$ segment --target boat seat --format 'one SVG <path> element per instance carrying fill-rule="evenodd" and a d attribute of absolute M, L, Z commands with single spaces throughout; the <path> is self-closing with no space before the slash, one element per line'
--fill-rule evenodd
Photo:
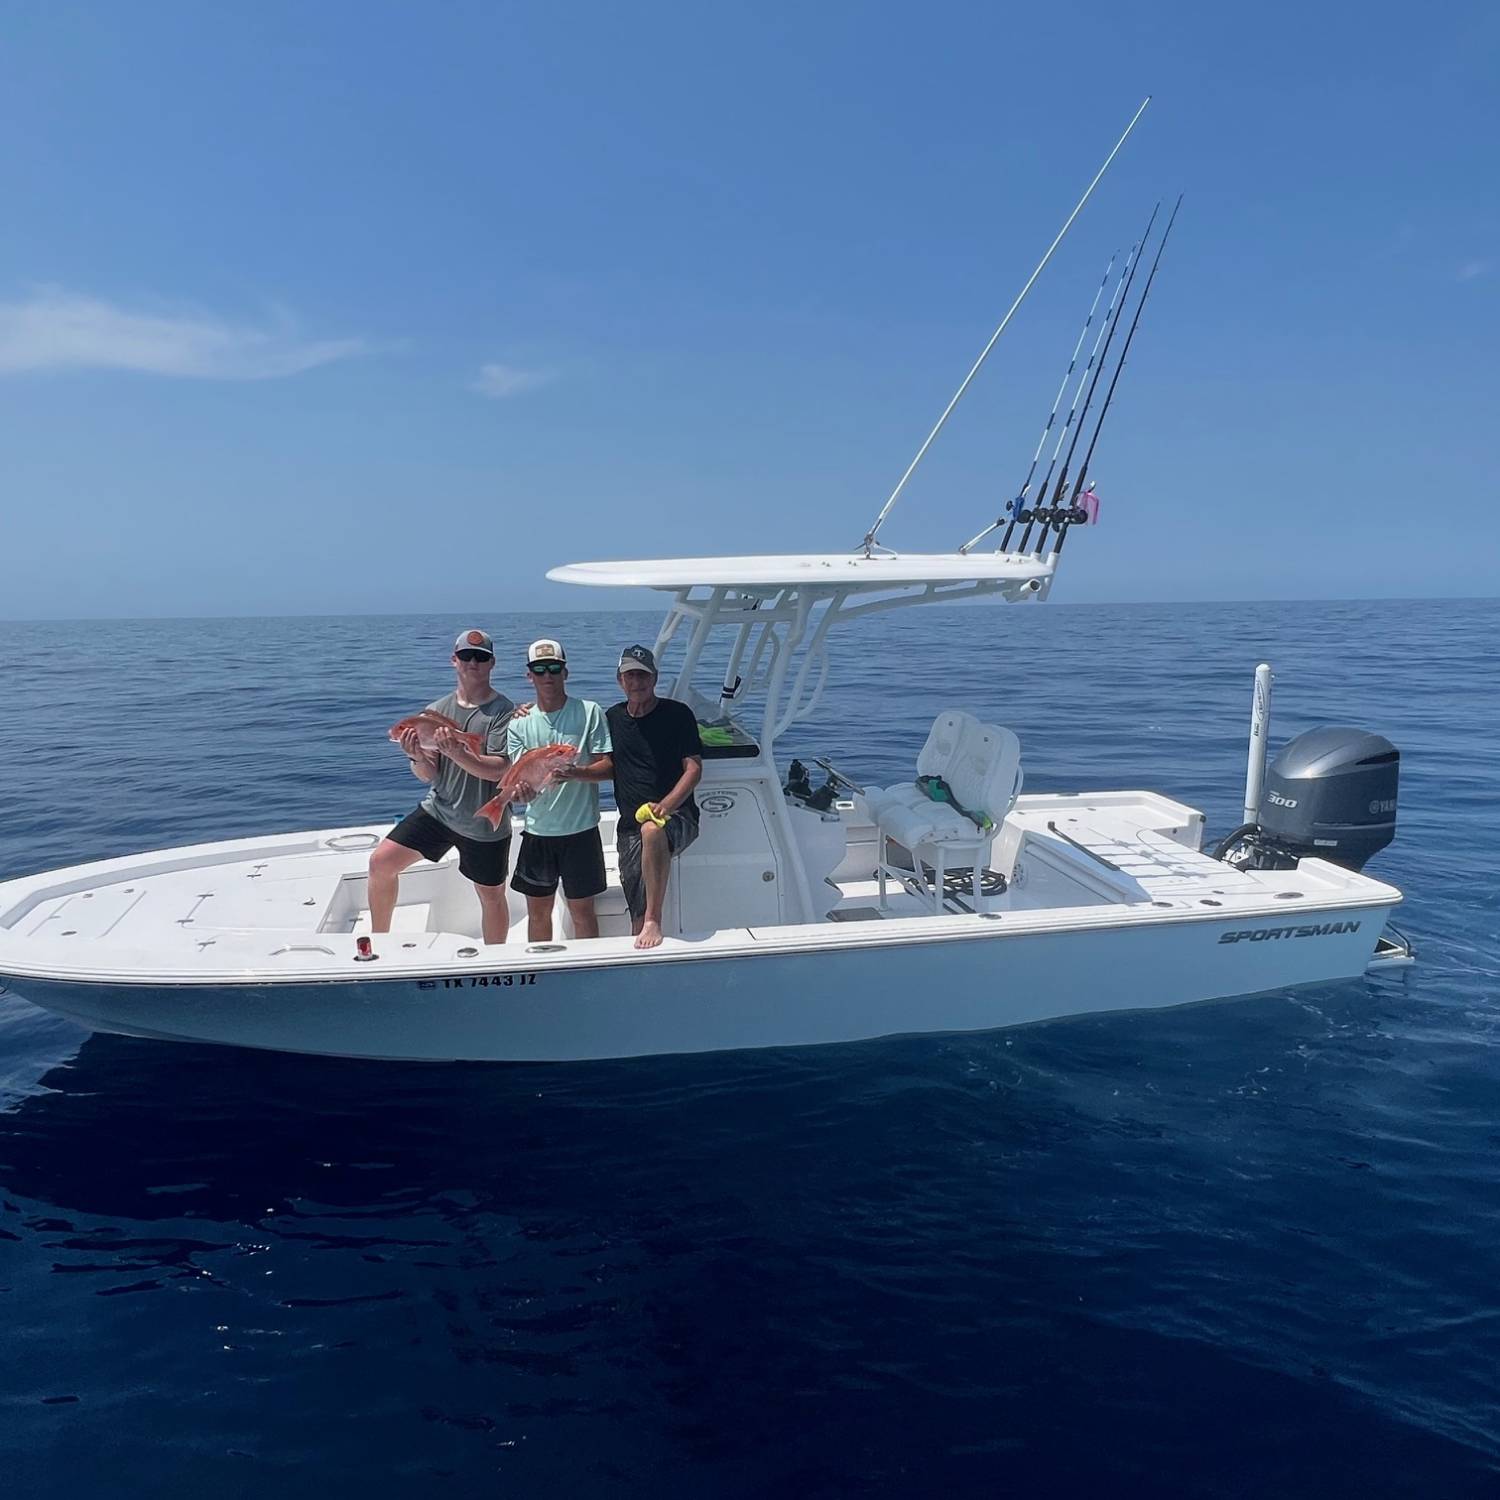
<path fill-rule="evenodd" d="M 915 882 L 938 913 L 943 909 L 945 877 L 948 869 L 970 868 L 974 897 L 980 896 L 984 868 L 1000 825 L 1013 806 L 1023 784 L 1017 735 L 1003 726 L 984 724 L 962 710 L 946 710 L 937 716 L 917 760 L 917 777 L 941 777 L 963 808 L 988 816 L 993 826 L 984 830 L 949 803 L 932 801 L 913 781 L 883 789 L 870 787 L 860 798 L 862 809 L 875 825 L 880 839 L 878 867 L 881 909 L 885 909 L 887 875 L 905 884 Z M 909 871 L 890 863 L 888 844 L 899 845 L 911 854 L 914 868 Z"/>

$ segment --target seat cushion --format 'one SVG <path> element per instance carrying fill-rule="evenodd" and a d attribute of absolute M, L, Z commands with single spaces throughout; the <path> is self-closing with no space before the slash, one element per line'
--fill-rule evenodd
<path fill-rule="evenodd" d="M 1020 749 L 1018 739 L 1012 731 L 1002 726 L 971 722 L 950 763 L 947 780 L 958 802 L 973 811 L 986 813 L 998 824 L 1013 806 L 1021 784 Z"/>
<path fill-rule="evenodd" d="M 950 805 L 935 803 L 924 799 L 922 807 L 891 806 L 878 821 L 882 833 L 911 850 L 926 844 L 974 846 L 987 849 L 993 836 L 989 834 L 981 834 L 972 821 L 958 813 Z"/>
<path fill-rule="evenodd" d="M 973 716 L 961 710 L 949 709 L 938 713 L 917 759 L 917 776 L 938 776 L 951 782 L 953 765 L 965 742 L 979 726 Z"/>
<path fill-rule="evenodd" d="M 891 800 L 900 789 L 899 787 L 884 789 L 877 787 L 870 787 L 855 796 L 856 808 L 872 822 L 879 823 L 881 812 L 891 805 Z"/>
<path fill-rule="evenodd" d="M 915 808 L 930 801 L 912 782 L 895 785 L 886 789 L 870 789 L 865 795 L 866 808 L 871 819 L 876 822 L 898 808 Z"/>

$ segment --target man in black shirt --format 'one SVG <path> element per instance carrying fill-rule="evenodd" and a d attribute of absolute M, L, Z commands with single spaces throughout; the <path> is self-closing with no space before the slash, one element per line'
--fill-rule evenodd
<path fill-rule="evenodd" d="M 700 821 L 693 791 L 702 775 L 702 753 L 696 716 L 685 703 L 656 697 L 657 666 L 652 652 L 640 644 L 624 649 L 616 673 L 626 700 L 610 708 L 606 715 L 612 742 L 612 769 L 615 799 L 619 812 L 617 843 L 621 884 L 631 914 L 637 949 L 648 949 L 662 943 L 661 919 L 672 859 L 696 839 Z"/>

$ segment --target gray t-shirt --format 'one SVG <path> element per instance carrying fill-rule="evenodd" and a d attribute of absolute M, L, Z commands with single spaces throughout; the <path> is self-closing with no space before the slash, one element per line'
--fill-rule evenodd
<path fill-rule="evenodd" d="M 496 795 L 497 784 L 472 775 L 439 752 L 437 774 L 421 807 L 453 832 L 476 841 L 496 842 L 510 836 L 509 815 L 502 819 L 499 829 L 493 829 L 487 819 L 476 817 L 477 809 Z M 506 731 L 515 706 L 504 694 L 498 694 L 483 706 L 460 706 L 456 690 L 429 705 L 429 709 L 453 720 L 463 732 L 479 735 L 485 754 L 504 755 L 506 747 Z"/>

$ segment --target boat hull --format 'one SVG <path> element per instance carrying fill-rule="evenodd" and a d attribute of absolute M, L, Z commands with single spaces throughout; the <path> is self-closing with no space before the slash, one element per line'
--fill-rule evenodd
<path fill-rule="evenodd" d="M 1364 972 L 1391 906 L 1362 905 L 1279 920 L 1235 917 L 1052 932 L 1011 932 L 977 919 L 975 933 L 837 947 L 622 959 L 595 964 L 526 966 L 523 956 L 496 949 L 494 967 L 458 975 L 311 982 L 129 983 L 26 977 L 9 979 L 10 991 L 96 1031 L 337 1056 L 406 1060 L 565 1061 L 850 1042 L 900 1034 L 981 1031 L 1076 1015 L 1157 1008 L 1357 977 Z"/>

